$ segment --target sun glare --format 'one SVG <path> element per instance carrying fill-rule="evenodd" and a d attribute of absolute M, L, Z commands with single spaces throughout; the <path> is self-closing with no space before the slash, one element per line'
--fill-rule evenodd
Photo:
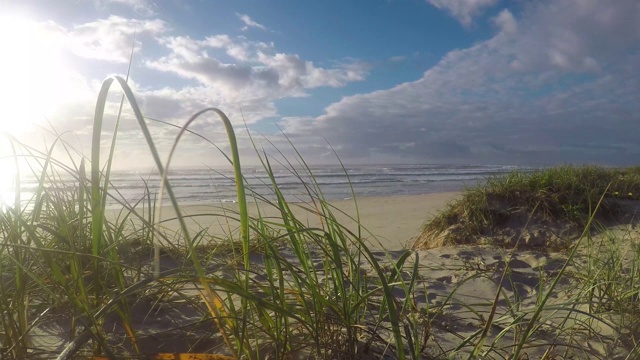
<path fill-rule="evenodd" d="M 0 111 L 0 131 L 14 134 L 23 132 L 32 128 L 34 124 L 42 123 L 45 118 L 55 111 L 65 101 L 64 97 L 70 95 L 65 87 L 65 77 L 68 69 L 63 60 L 59 46 L 61 42 L 55 31 L 48 31 L 43 25 L 24 19 L 13 17 L 0 17 L 0 44 L 2 48 L 2 56 L 0 56 L 0 97 L 2 104 Z"/>
<path fill-rule="evenodd" d="M 11 207 L 15 202 L 14 184 L 15 180 L 15 164 L 7 133 L 23 139 L 33 137 L 32 130 L 36 130 L 36 125 L 42 124 L 53 115 L 76 98 L 79 90 L 73 89 L 69 79 L 76 73 L 65 63 L 61 47 L 64 33 L 52 24 L 42 24 L 17 16 L 0 15 L 0 43 L 2 54 L 0 58 L 0 209 Z"/>
<path fill-rule="evenodd" d="M 14 190 L 16 170 L 15 165 L 15 158 L 11 155 L 12 151 L 7 141 L 0 143 L 0 211 L 12 206 L 15 202 L 15 194 Z"/>

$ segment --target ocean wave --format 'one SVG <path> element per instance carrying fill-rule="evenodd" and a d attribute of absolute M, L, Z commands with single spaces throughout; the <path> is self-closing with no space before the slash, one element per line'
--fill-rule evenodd
<path fill-rule="evenodd" d="M 312 167 L 313 178 L 309 176 L 306 169 L 297 169 L 298 175 L 290 169 L 279 168 L 274 170 L 276 181 L 286 197 L 306 196 L 305 184 L 313 188 L 317 183 L 327 199 L 340 199 L 352 196 L 351 187 L 355 190 L 357 196 L 378 196 L 428 193 L 459 190 L 489 177 L 506 173 L 514 170 L 531 171 L 538 168 L 507 165 L 448 165 L 444 164 L 394 165 L 384 164 L 382 165 L 362 165 L 350 166 L 344 169 L 340 166 L 324 166 Z M 232 170 L 189 169 L 171 171 L 169 180 L 179 201 L 193 202 L 208 201 L 235 202 L 235 184 Z M 144 196 L 145 185 L 152 195 L 159 191 L 160 179 L 159 174 L 130 171 L 114 171 L 111 177 L 111 189 L 117 189 L 123 199 L 134 201 Z M 244 173 L 249 191 L 269 197 L 274 195 L 270 178 L 263 168 L 245 167 Z M 37 180 L 31 181 L 27 180 L 22 183 L 21 190 L 26 197 L 37 190 Z M 68 182 L 64 180 L 59 182 L 73 187 L 78 182 L 71 177 Z"/>

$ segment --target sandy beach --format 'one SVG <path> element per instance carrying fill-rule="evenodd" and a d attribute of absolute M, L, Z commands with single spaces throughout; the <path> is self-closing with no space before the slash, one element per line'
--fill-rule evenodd
<path fill-rule="evenodd" d="M 429 194 L 375 197 L 362 197 L 357 199 L 357 204 L 364 237 L 369 239 L 374 248 L 392 250 L 409 248 L 415 238 L 420 232 L 422 225 L 449 202 L 459 196 L 460 192 L 446 192 Z M 221 205 L 188 205 L 181 208 L 183 215 L 188 216 L 187 222 L 190 230 L 196 231 L 206 228 L 209 235 L 222 238 L 233 236 L 238 236 L 237 230 L 238 222 L 230 222 L 212 214 L 219 214 L 224 210 L 231 214 L 237 211 L 237 203 L 226 203 Z M 335 208 L 334 212 L 340 224 L 344 225 L 352 231 L 357 232 L 356 211 L 356 202 L 352 200 L 335 200 L 328 203 Z M 292 207 L 298 219 L 311 227 L 321 227 L 320 218 L 304 208 L 313 206 L 307 203 L 292 203 Z M 261 216 L 277 222 L 279 210 L 272 205 L 249 203 L 249 213 L 256 218 L 259 212 Z M 170 219 L 175 218 L 175 212 L 171 207 L 165 206 L 162 210 L 161 216 L 164 221 L 161 226 L 170 231 L 176 231 L 179 227 L 178 222 Z"/>
<path fill-rule="evenodd" d="M 461 193 L 450 192 L 422 195 L 385 197 L 364 197 L 357 200 L 364 237 L 370 240 L 372 256 L 348 271 L 357 271 L 361 279 L 377 279 L 376 267 L 390 269 L 401 260 L 401 275 L 406 282 L 415 273 L 415 286 L 409 293 L 397 284 L 390 288 L 398 304 L 405 303 L 407 314 L 423 314 L 426 326 L 417 326 L 414 335 L 423 337 L 421 353 L 429 358 L 468 358 L 479 335 L 485 330 L 489 348 L 506 358 L 519 339 L 526 318 L 534 312 L 542 296 L 567 260 L 567 254 L 541 251 L 519 250 L 483 245 L 444 246 L 426 250 L 410 250 L 424 223 L 453 200 L 460 197 Z M 607 314 L 602 322 L 580 314 L 570 314 L 572 324 L 590 323 L 588 327 L 579 325 L 568 331 L 562 330 L 569 318 L 557 315 L 559 309 L 568 309 L 577 295 L 574 278 L 567 276 L 562 278 L 548 300 L 549 309 L 541 312 L 539 322 L 544 325 L 524 346 L 526 358 L 562 358 L 568 354 L 579 354 L 575 358 L 625 359 L 633 345 L 612 325 L 623 320 Z M 223 341 L 210 331 L 211 324 L 192 332 L 180 330 L 202 320 L 201 307 L 183 302 L 185 298 L 196 299 L 193 304 L 201 302 L 200 284 L 194 282 L 171 290 L 177 293 L 162 299 L 171 305 L 160 308 L 144 297 L 131 299 L 129 305 L 134 313 L 134 325 L 143 344 L 142 352 L 184 353 L 189 352 L 209 352 L 222 346 Z M 200 204 L 181 207 L 190 232 L 196 233 L 203 230 L 213 238 L 222 241 L 238 237 L 237 222 L 228 220 L 235 217 L 237 203 L 225 203 L 223 207 Z M 66 320 L 62 320 L 34 330 L 33 342 L 58 353 L 67 346 L 64 339 L 69 330 Z M 227 251 L 206 258 L 206 272 L 217 279 L 234 279 L 243 262 L 237 258 L 231 262 Z M 311 245 L 308 254 L 318 286 L 335 275 L 331 272 L 336 263 L 328 264 L 331 252 Z M 297 291 L 293 284 L 309 277 L 292 270 L 299 266 L 300 261 L 291 247 L 285 246 L 278 250 L 281 262 L 289 264 L 290 268 L 272 276 L 282 277 L 288 291 Z M 268 284 L 265 255 L 259 251 L 250 255 L 252 291 L 260 294 Z M 339 223 L 357 234 L 356 206 L 353 200 L 330 201 Z M 291 203 L 297 218 L 308 227 L 322 227 L 320 218 L 309 211 L 311 204 Z M 248 206 L 251 217 L 260 216 L 276 223 L 280 222 L 278 209 L 267 204 L 254 204 Z M 377 324 L 372 317 L 363 323 L 381 339 L 392 339 L 387 320 Z M 161 266 L 162 271 L 181 270 L 194 265 L 184 264 L 181 259 L 162 255 Z M 178 229 L 174 210 L 162 208 L 163 229 L 169 233 Z M 119 330 L 112 334 L 114 341 L 126 341 L 118 317 L 106 316 L 105 327 Z M 569 272 L 581 272 L 585 263 L 584 259 L 578 258 L 567 267 Z M 369 354 L 375 359 L 381 348 L 372 347 Z M 459 347 L 463 338 L 473 339 L 465 346 Z M 487 318 L 492 318 L 492 327 L 484 329 Z M 266 356 L 270 351 L 268 345 L 260 356 Z M 342 250 L 343 263 L 350 256 Z M 307 358 L 307 354 L 297 354 L 293 358 Z M 576 346 L 589 352 L 570 350 Z M 373 285 L 371 295 L 380 290 Z M 598 333 L 596 342 L 593 333 L 596 329 Z M 150 264 L 151 259 L 146 257 L 145 264 Z"/>

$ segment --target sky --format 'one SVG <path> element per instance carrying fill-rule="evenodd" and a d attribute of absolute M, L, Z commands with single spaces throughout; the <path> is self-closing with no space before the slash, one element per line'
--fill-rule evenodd
<path fill-rule="evenodd" d="M 155 144 L 165 158 L 178 132 L 151 119 L 182 126 L 194 112 L 214 106 L 227 114 L 235 127 L 245 163 L 256 162 L 253 144 L 271 154 L 292 154 L 290 141 L 309 163 L 337 163 L 336 155 L 346 164 L 431 163 L 534 165 L 565 163 L 591 163 L 632 166 L 640 162 L 640 4 L 637 0 L 253 0 L 0 0 L 0 76 L 1 129 L 34 146 L 52 146 L 52 130 L 88 157 L 96 100 L 103 80 L 115 74 L 125 77 L 131 64 L 128 81 L 149 124 Z M 148 147 L 127 103 L 118 133 L 117 167 L 133 168 L 152 165 Z M 189 134 L 180 141 L 174 166 L 211 166 L 225 161 L 212 144 Z M 223 123 L 209 112 L 189 127 L 223 150 L 229 147 Z M 107 146 L 120 99 L 118 87 L 111 88 L 102 146 Z"/>

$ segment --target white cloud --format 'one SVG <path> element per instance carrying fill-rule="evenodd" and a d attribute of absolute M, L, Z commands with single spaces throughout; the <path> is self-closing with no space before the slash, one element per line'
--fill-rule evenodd
<path fill-rule="evenodd" d="M 364 80 L 366 65 L 362 64 L 355 64 L 353 67 L 345 66 L 341 68 L 331 69 L 318 68 L 310 61 L 304 61 L 300 59 L 298 55 L 279 53 L 270 56 L 260 52 L 258 54 L 258 61 L 277 72 L 279 78 L 278 83 L 282 88 L 296 92 L 301 88 L 313 88 L 325 86 L 334 87 L 340 87 L 345 85 L 349 82 Z"/>
<path fill-rule="evenodd" d="M 158 40 L 170 52 L 165 56 L 145 61 L 149 68 L 190 80 L 192 84 L 179 89 L 172 88 L 154 89 L 138 89 L 137 93 L 145 114 L 180 124 L 196 111 L 212 106 L 222 109 L 241 130 L 245 123 L 252 124 L 265 119 L 278 117 L 278 113 L 274 101 L 281 98 L 307 96 L 306 90 L 319 87 L 339 87 L 351 82 L 364 80 L 370 66 L 353 60 L 330 68 L 321 67 L 294 54 L 278 53 L 273 43 L 253 42 L 243 37 L 235 38 L 225 35 L 207 36 L 201 40 L 183 36 L 163 37 Z M 217 143 L 226 144 L 226 137 L 221 122 L 212 115 L 194 125 L 194 129 Z M 191 158 L 181 160 L 193 163 L 194 159 L 202 155 L 199 147 L 194 145 Z M 280 144 L 285 140 L 275 137 L 270 140 Z M 203 147 L 208 151 L 212 150 L 208 147 Z"/>
<path fill-rule="evenodd" d="M 497 4 L 499 0 L 428 0 L 426 1 L 439 9 L 444 10 L 453 16 L 465 26 L 470 26 L 472 23 L 474 18 L 482 14 L 484 10 Z"/>
<path fill-rule="evenodd" d="M 134 35 L 136 39 L 135 51 L 139 51 L 142 43 L 139 38 L 146 35 L 156 36 L 168 30 L 166 23 L 160 19 L 144 20 L 130 19 L 117 16 L 111 16 L 107 18 L 78 25 L 70 29 L 66 29 L 57 25 L 50 24 L 51 30 L 56 32 L 62 40 L 61 46 L 68 49 L 75 54 L 84 58 L 102 60 L 117 63 L 127 63 L 130 56 Z"/>
<path fill-rule="evenodd" d="M 504 9 L 504 10 L 500 12 L 498 16 L 493 19 L 494 23 L 499 27 L 500 31 L 509 36 L 515 36 L 518 31 L 518 26 L 517 21 L 512 13 L 508 9 Z"/>
<path fill-rule="evenodd" d="M 204 45 L 214 48 L 224 48 L 232 44 L 232 42 L 231 38 L 227 35 L 216 35 L 214 36 L 205 37 L 207 38 L 201 43 Z"/>
<path fill-rule="evenodd" d="M 419 162 L 448 161 L 504 163 L 570 161 L 638 162 L 640 148 L 631 134 L 637 134 L 640 121 L 640 51 L 640 5 L 634 0 L 619 0 L 614 3 L 576 0 L 560 2 L 550 1 L 526 5 L 518 19 L 505 9 L 494 20 L 499 30 L 493 38 L 464 49 L 453 51 L 445 56 L 419 80 L 386 90 L 348 97 L 327 107 L 324 115 L 311 119 L 288 119 L 282 124 L 288 134 L 305 138 L 302 143 L 312 142 L 306 134 L 327 138 L 330 143 L 341 148 L 341 154 L 348 159 L 359 159 L 387 157 Z"/>
<path fill-rule="evenodd" d="M 248 30 L 250 28 L 256 28 L 265 31 L 269 30 L 265 27 L 265 26 L 251 19 L 252 18 L 245 14 L 236 13 L 236 16 L 246 25 L 241 29 L 244 31 Z"/>
<path fill-rule="evenodd" d="M 150 88 L 135 82 L 138 72 L 134 71 L 131 85 L 145 115 L 180 125 L 192 114 L 204 108 L 212 106 L 221 108 L 241 127 L 244 121 L 249 124 L 278 116 L 274 100 L 289 97 L 306 96 L 308 89 L 327 86 L 340 87 L 350 82 L 364 80 L 368 71 L 368 65 L 351 60 L 328 67 L 322 67 L 297 55 L 277 52 L 273 43 L 258 42 L 222 34 L 196 39 L 185 36 L 165 36 L 170 30 L 165 22 L 156 19 L 142 20 L 111 16 L 107 18 L 67 27 L 51 22 L 41 24 L 43 30 L 62 51 L 76 55 L 69 58 L 80 65 L 87 60 L 102 60 L 106 72 L 123 72 L 129 59 L 134 33 L 136 38 L 135 51 L 140 52 L 142 45 L 152 47 L 159 44 L 166 49 L 167 55 L 158 57 L 146 52 L 143 62 L 148 68 L 181 78 L 181 86 Z M 82 104 L 75 101 L 52 116 L 51 121 L 57 131 L 73 130 L 81 142 L 88 142 L 91 127 L 96 94 L 101 84 L 101 80 L 78 78 L 75 86 L 82 89 Z M 121 145 L 131 149 L 130 153 L 144 154 L 138 126 L 131 116 L 130 106 L 125 105 L 125 119 L 121 124 Z M 227 143 L 221 122 L 212 115 L 197 123 L 194 129 L 222 144 Z M 112 120 L 117 111 L 120 98 L 118 86 L 114 86 L 106 109 Z M 170 128 L 155 126 L 156 139 L 171 139 L 175 135 Z M 202 154 L 194 150 L 193 159 Z M 191 139 L 191 145 L 201 141 Z M 113 124 L 105 124 L 106 129 Z"/>
<path fill-rule="evenodd" d="M 365 64 L 354 63 L 328 69 L 316 66 L 313 62 L 301 60 L 296 54 L 273 53 L 273 45 L 239 39 L 231 40 L 228 36 L 221 37 L 209 37 L 204 40 L 197 40 L 186 37 L 165 37 L 161 41 L 170 51 L 170 55 L 146 62 L 149 67 L 157 70 L 176 74 L 183 78 L 196 80 L 199 84 L 210 87 L 227 100 L 260 99 L 271 100 L 284 97 L 297 96 L 304 96 L 307 89 L 325 86 L 336 87 L 344 86 L 347 82 L 360 81 L 365 78 L 368 68 Z M 221 56 L 223 49 L 235 62 L 224 61 Z"/>

